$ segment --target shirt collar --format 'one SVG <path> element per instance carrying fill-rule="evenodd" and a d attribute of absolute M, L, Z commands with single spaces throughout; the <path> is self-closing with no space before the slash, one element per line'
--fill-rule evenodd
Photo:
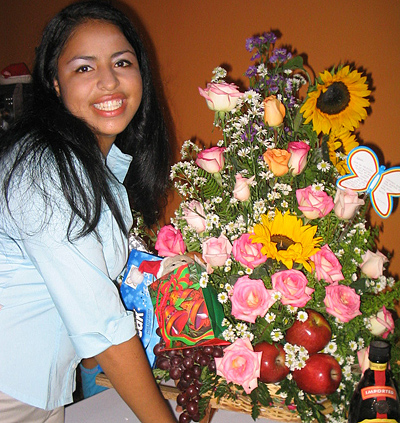
<path fill-rule="evenodd" d="M 113 144 L 106 158 L 106 164 L 109 169 L 118 180 L 121 184 L 124 180 L 128 171 L 130 164 L 132 160 L 132 156 L 124 153 L 114 144 Z"/>

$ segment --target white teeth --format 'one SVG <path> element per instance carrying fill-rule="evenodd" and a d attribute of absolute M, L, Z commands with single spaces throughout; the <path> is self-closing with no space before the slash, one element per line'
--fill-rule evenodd
<path fill-rule="evenodd" d="M 120 100 L 116 100 L 108 101 L 100 103 L 94 104 L 94 107 L 99 110 L 106 111 L 112 111 L 117 109 L 121 107 L 123 102 L 121 99 Z"/>

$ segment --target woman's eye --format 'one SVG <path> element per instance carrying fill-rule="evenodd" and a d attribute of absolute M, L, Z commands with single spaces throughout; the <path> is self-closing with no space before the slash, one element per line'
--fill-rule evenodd
<path fill-rule="evenodd" d="M 120 60 L 115 63 L 115 66 L 118 67 L 127 67 L 131 65 L 132 64 L 129 60 L 123 59 L 124 60 Z"/>
<path fill-rule="evenodd" d="M 86 65 L 83 65 L 81 66 L 77 69 L 76 70 L 77 73 L 82 73 L 89 72 L 92 68 L 90 66 Z"/>

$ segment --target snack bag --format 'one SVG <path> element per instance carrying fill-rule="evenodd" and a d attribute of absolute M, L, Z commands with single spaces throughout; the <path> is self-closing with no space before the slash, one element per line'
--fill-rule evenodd
<path fill-rule="evenodd" d="M 199 263 L 193 261 L 182 265 L 153 282 L 149 287 L 149 289 L 158 323 L 161 333 L 166 345 L 166 349 L 185 348 L 196 345 L 209 345 L 224 344 L 226 343 L 218 338 L 223 330 L 221 322 L 224 316 L 222 306 L 218 301 L 215 291 L 211 286 L 200 288 L 199 279 L 204 269 Z"/>
<path fill-rule="evenodd" d="M 150 267 L 153 263 L 155 268 L 159 268 L 161 258 L 145 252 L 134 249 L 132 249 L 129 256 L 127 266 L 120 289 L 121 297 L 127 309 L 132 310 L 135 316 L 136 328 L 141 340 L 151 367 L 153 367 L 155 360 L 155 356 L 153 352 L 154 346 L 159 342 L 160 338 L 156 333 L 158 327 L 148 287 L 155 279 L 152 273 L 139 270 L 140 265 L 144 260 Z"/>

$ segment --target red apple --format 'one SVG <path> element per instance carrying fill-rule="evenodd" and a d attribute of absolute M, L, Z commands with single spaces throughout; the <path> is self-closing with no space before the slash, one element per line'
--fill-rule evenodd
<path fill-rule="evenodd" d="M 289 368 L 285 364 L 285 357 L 286 355 L 282 345 L 277 343 L 278 344 L 271 344 L 266 342 L 262 342 L 254 345 L 254 351 L 258 352 L 262 352 L 260 375 L 260 380 L 265 383 L 274 383 L 283 380 L 287 376 L 289 372 Z"/>
<path fill-rule="evenodd" d="M 312 309 L 306 309 L 309 318 L 304 322 L 296 320 L 290 328 L 286 332 L 285 338 L 288 343 L 303 346 L 307 349 L 310 355 L 320 351 L 328 344 L 331 338 L 331 329 L 329 324 L 323 315 Z"/>
<path fill-rule="evenodd" d="M 300 389 L 307 393 L 317 395 L 326 395 L 334 393 L 337 389 L 342 379 L 342 373 L 340 365 L 334 357 L 328 354 L 322 353 L 318 353 L 309 357 L 304 368 L 300 370 L 293 371 L 293 378 Z"/>

